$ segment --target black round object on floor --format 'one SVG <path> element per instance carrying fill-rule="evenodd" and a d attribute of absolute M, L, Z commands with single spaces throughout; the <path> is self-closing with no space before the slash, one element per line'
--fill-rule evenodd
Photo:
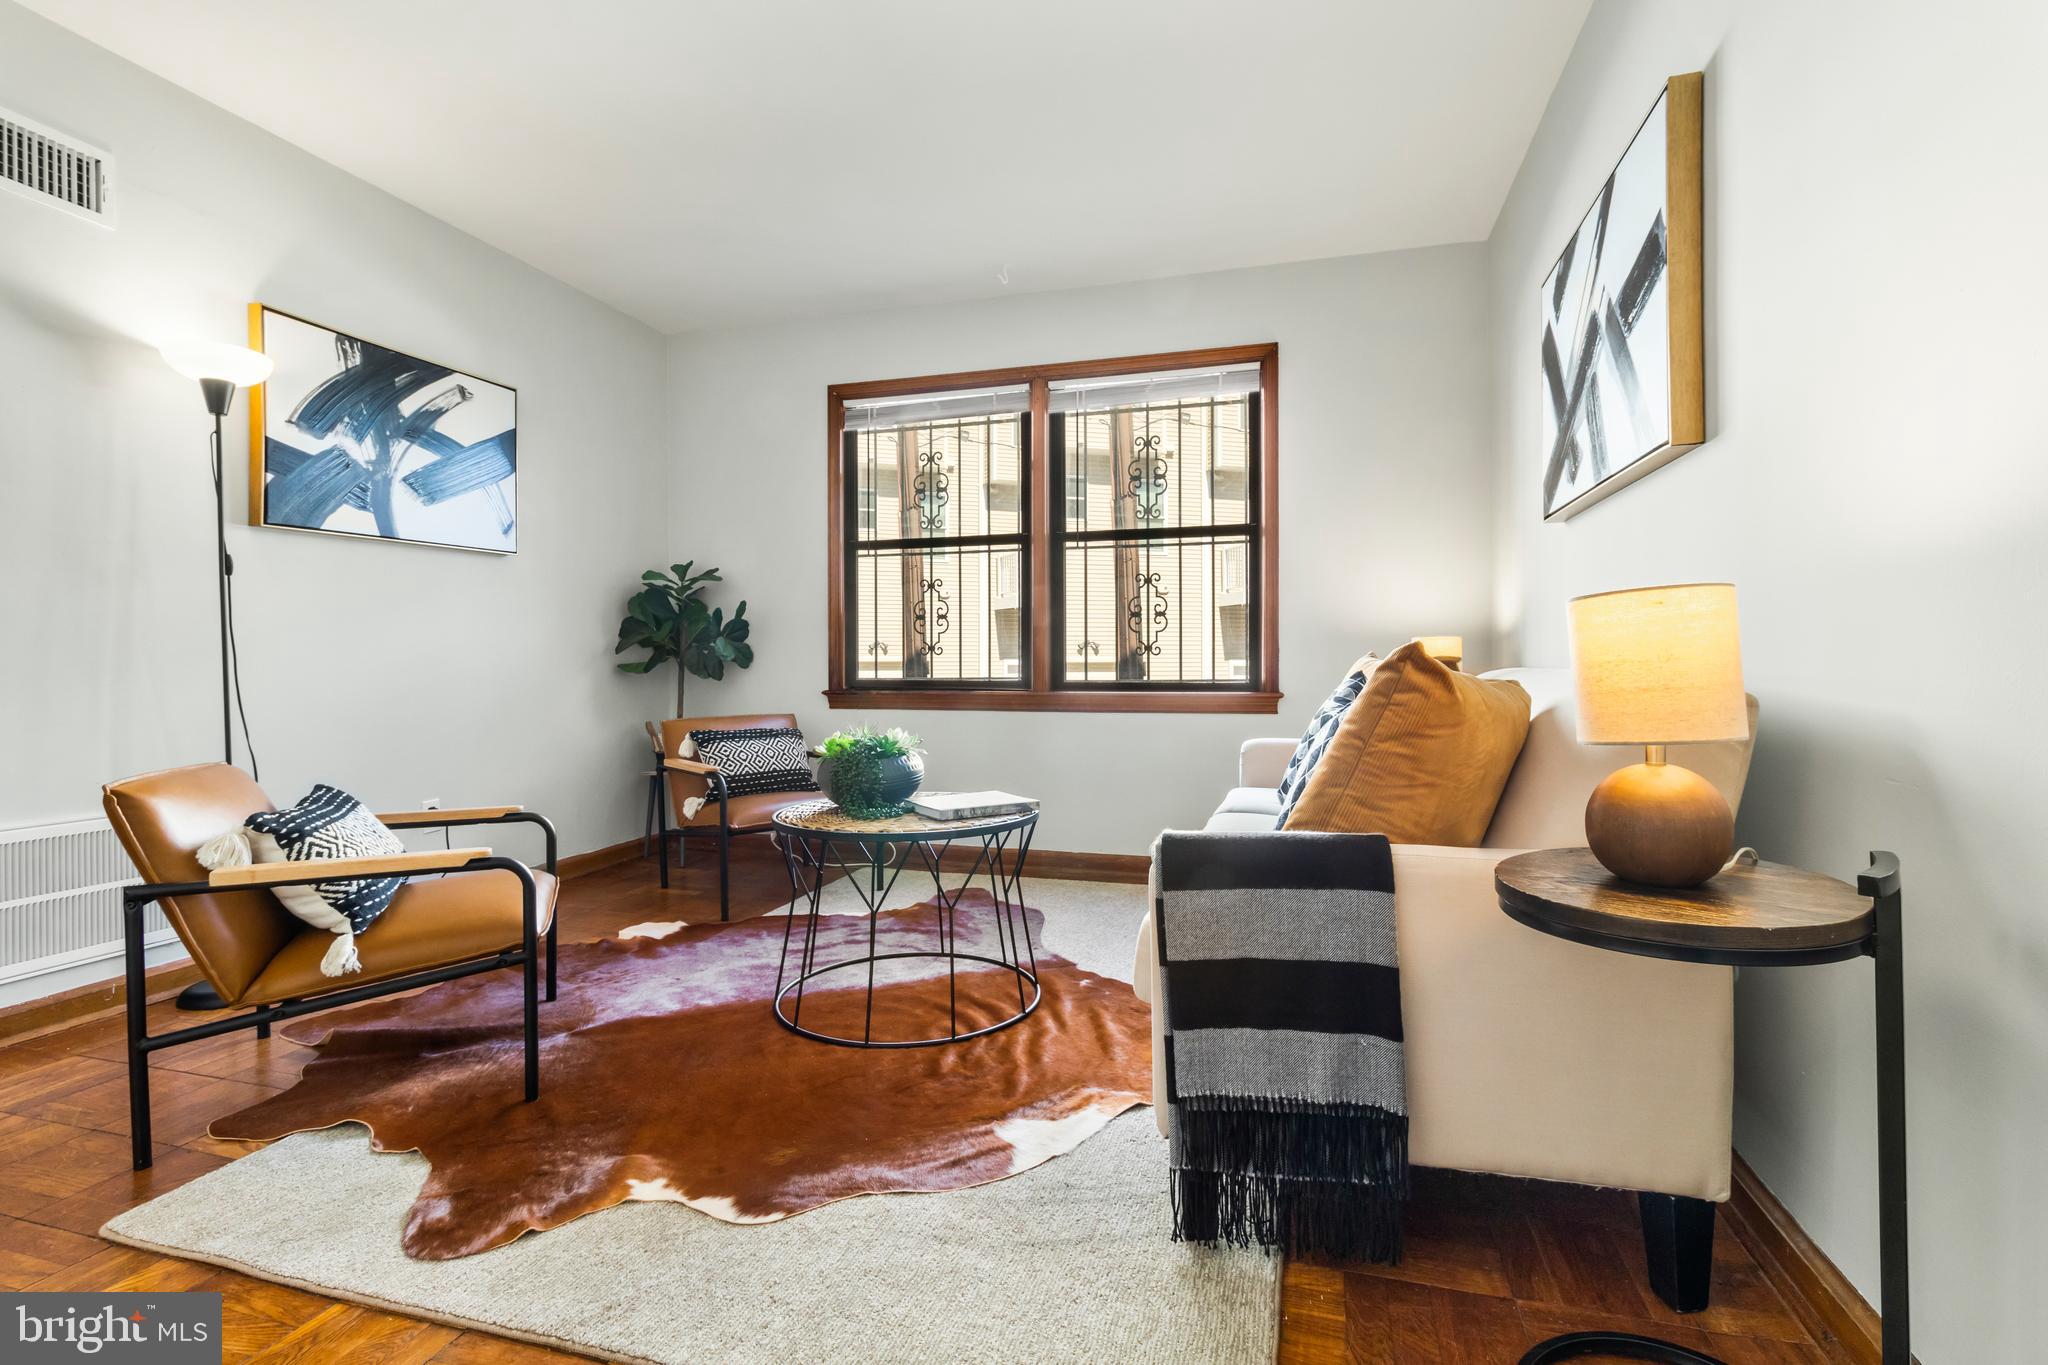
<path fill-rule="evenodd" d="M 175 999 L 176 1008 L 187 1011 L 211 1011 L 227 1008 L 227 1003 L 209 984 L 202 980 L 187 986 Z"/>
<path fill-rule="evenodd" d="M 1673 1365 L 1725 1365 L 1717 1359 L 1674 1344 L 1634 1334 L 1603 1331 L 1589 1331 L 1560 1335 L 1533 1346 L 1521 1359 L 1518 1365 L 1543 1365 L 1595 1354 Z"/>

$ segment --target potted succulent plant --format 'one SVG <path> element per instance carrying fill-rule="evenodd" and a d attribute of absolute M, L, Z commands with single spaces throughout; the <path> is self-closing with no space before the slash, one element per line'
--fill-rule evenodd
<path fill-rule="evenodd" d="M 827 797 L 855 819 L 882 819 L 902 814 L 925 776 L 918 738 L 898 728 L 883 731 L 861 726 L 837 732 L 823 741 L 813 753 L 819 759 L 818 780 Z"/>

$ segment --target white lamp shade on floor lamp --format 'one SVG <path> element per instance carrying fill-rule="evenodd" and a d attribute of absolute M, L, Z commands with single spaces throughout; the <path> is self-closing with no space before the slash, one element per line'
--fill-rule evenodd
<path fill-rule="evenodd" d="M 272 373 L 274 365 L 270 357 L 248 348 L 227 343 L 198 340 L 181 340 L 160 347 L 161 356 L 178 373 L 194 381 L 223 380 L 237 388 L 246 388 L 264 382 Z"/>

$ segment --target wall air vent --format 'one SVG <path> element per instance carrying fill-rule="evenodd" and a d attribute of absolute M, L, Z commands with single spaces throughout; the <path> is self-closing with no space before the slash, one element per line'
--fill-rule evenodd
<path fill-rule="evenodd" d="M 0 107 L 0 185 L 104 226 L 112 226 L 111 200 L 112 160 L 107 153 Z"/>

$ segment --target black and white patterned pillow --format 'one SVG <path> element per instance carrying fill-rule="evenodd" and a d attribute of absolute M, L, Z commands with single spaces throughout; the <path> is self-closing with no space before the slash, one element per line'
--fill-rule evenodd
<path fill-rule="evenodd" d="M 1284 815 L 1298 798 L 1316 764 L 1327 750 L 1345 714 L 1364 689 L 1369 669 L 1366 665 L 1377 662 L 1375 655 L 1364 656 L 1313 716 L 1286 768 L 1278 789 Z"/>
<path fill-rule="evenodd" d="M 251 833 L 257 863 L 280 860 L 263 841 L 268 838 L 285 861 L 379 856 L 406 852 L 404 844 L 353 796 L 332 786 L 317 783 L 307 797 L 291 808 L 251 815 L 244 824 Z M 317 927 L 337 933 L 360 933 L 387 909 L 402 881 L 394 876 L 318 882 L 308 887 L 278 888 L 278 897 L 296 915 Z"/>
<path fill-rule="evenodd" d="M 740 729 L 691 731 L 688 736 L 695 746 L 697 760 L 719 769 L 724 775 L 729 796 L 820 790 L 806 759 L 802 731 L 787 726 Z"/>

